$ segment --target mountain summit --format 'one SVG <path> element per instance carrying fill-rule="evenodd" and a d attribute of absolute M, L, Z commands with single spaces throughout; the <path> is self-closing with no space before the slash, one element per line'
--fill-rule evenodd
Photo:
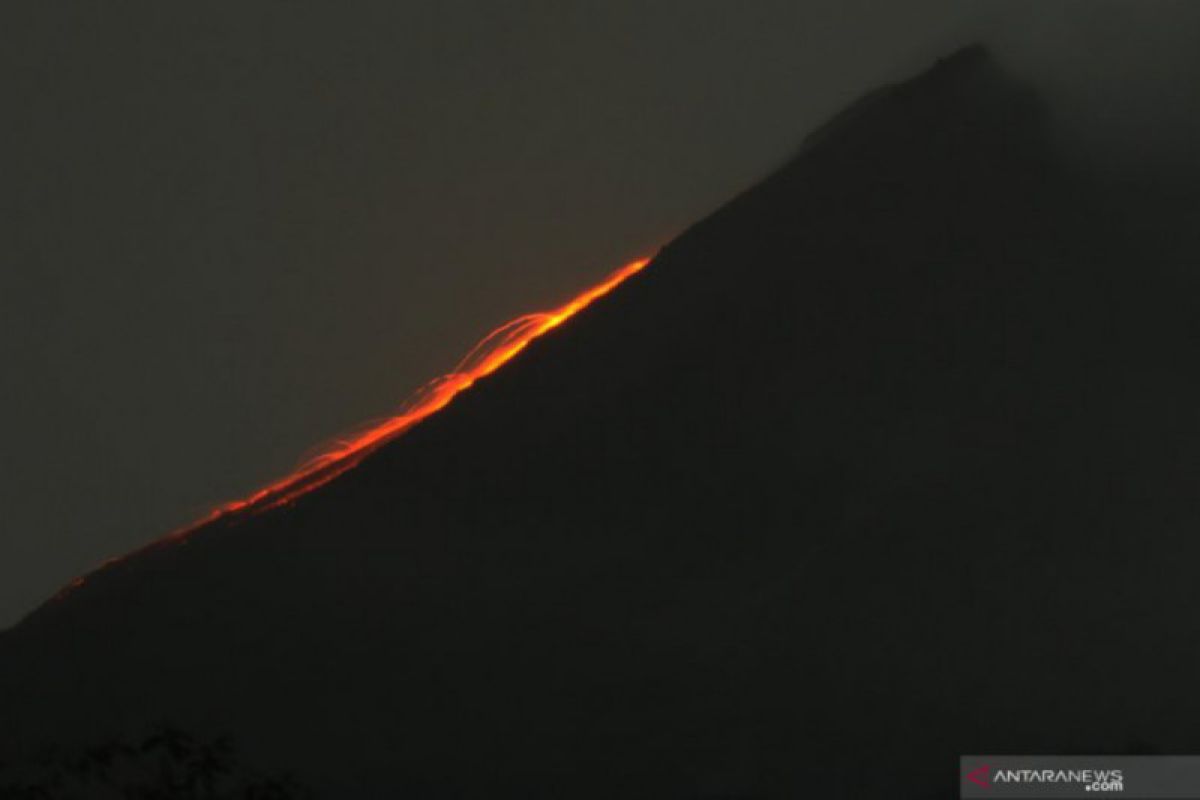
<path fill-rule="evenodd" d="M 262 764 L 288 768 L 326 797 L 955 797 L 958 754 L 977 752 L 1122 752 L 1137 740 L 1166 751 L 1197 751 L 1196 704 L 1200 436 L 1194 205 L 1098 180 L 1059 152 L 1043 102 L 978 48 L 966 48 L 912 80 L 872 92 L 808 137 L 790 162 L 667 245 L 646 268 L 360 465 L 287 506 L 225 518 L 107 566 L 0 637 L 0 752 L 138 734 L 161 719 L 203 734 L 229 733 Z"/>

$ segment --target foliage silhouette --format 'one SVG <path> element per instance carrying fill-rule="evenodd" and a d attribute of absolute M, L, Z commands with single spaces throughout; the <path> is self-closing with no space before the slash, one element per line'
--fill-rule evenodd
<path fill-rule="evenodd" d="M 87 798 L 122 800 L 295 800 L 312 797 L 288 775 L 266 775 L 239 761 L 232 741 L 225 736 L 206 741 L 170 725 L 162 725 L 138 743 L 114 740 L 71 751 L 56 747 L 45 749 L 24 762 L 0 762 L 0 800 L 80 800 Z"/>

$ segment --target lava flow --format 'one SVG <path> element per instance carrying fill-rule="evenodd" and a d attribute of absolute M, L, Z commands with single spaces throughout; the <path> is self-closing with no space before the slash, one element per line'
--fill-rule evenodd
<path fill-rule="evenodd" d="M 263 511 L 286 504 L 334 479 L 359 463 L 365 456 L 447 405 L 457 394 L 498 369 L 521 351 L 534 339 L 561 324 L 597 299 L 608 293 L 630 276 L 644 268 L 650 259 L 640 259 L 627 264 L 602 281 L 554 310 L 526 315 L 513 320 L 493 331 L 471 350 L 451 372 L 428 382 L 403 403 L 397 414 L 354 435 L 335 441 L 322 452 L 304 463 L 293 472 L 243 499 L 222 504 L 197 523 L 175 534 L 183 535 L 205 524 L 234 513 Z"/>
<path fill-rule="evenodd" d="M 305 462 L 291 473 L 245 498 L 220 505 L 203 518 L 147 546 L 147 550 L 171 542 L 178 542 L 205 525 L 234 514 L 260 512 L 288 504 L 297 498 L 333 480 L 358 464 L 370 453 L 444 407 L 459 393 L 498 369 L 519 353 L 535 338 L 557 327 L 647 265 L 651 259 L 640 259 L 627 264 L 596 285 L 584 291 L 565 304 L 551 311 L 529 314 L 513 320 L 495 330 L 478 343 L 451 372 L 428 382 L 402 404 L 397 414 L 348 437 L 334 441 L 319 454 Z M 91 575 L 127 559 L 123 556 L 107 560 L 89 576 L 76 578 L 53 597 L 52 603 L 60 602 L 89 581 Z"/>

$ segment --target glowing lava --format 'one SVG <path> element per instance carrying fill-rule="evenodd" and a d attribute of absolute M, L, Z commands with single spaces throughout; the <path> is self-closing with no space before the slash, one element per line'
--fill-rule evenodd
<path fill-rule="evenodd" d="M 554 310 L 522 316 L 496 329 L 475 346 L 451 372 L 427 383 L 404 402 L 395 416 L 327 446 L 324 451 L 304 463 L 293 472 L 243 499 L 223 504 L 195 523 L 172 533 L 131 555 L 184 539 L 204 525 L 233 514 L 261 512 L 287 504 L 343 474 L 361 462 L 367 455 L 444 407 L 459 393 L 498 369 L 519 353 L 535 338 L 557 327 L 647 265 L 650 259 L 639 259 L 625 265 L 602 281 Z M 58 603 L 87 583 L 94 574 L 126 560 L 129 555 L 108 560 L 87 576 L 75 578 L 52 598 L 51 603 Z"/>
<path fill-rule="evenodd" d="M 290 503 L 300 496 L 332 480 L 358 464 L 365 456 L 447 405 L 457 394 L 498 369 L 519 353 L 534 339 L 559 325 L 645 267 L 650 259 L 639 259 L 625 265 L 602 281 L 554 310 L 522 316 L 496 329 L 475 346 L 451 372 L 427 383 L 404 402 L 396 415 L 363 431 L 331 443 L 325 450 L 300 466 L 292 473 L 263 488 L 246 498 L 222 504 L 196 524 L 174 534 L 179 536 L 226 515 L 247 511 L 263 511 Z"/>

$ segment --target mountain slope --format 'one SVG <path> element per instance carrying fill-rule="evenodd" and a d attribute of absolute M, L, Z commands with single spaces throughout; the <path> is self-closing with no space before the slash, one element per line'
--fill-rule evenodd
<path fill-rule="evenodd" d="M 1167 750 L 1196 750 L 1197 555 L 1200 384 L 1195 375 L 1194 242 L 1185 223 L 1196 204 L 1095 181 L 1056 152 L 1039 98 L 972 47 L 908 82 L 873 92 L 809 138 L 791 162 L 665 247 L 645 270 L 358 467 L 285 508 L 229 518 L 110 566 L 0 638 L 0 742 L 19 752 L 45 740 L 88 740 L 166 720 L 200 732 L 230 732 L 263 763 L 292 768 L 328 796 L 767 797 L 952 797 L 958 753 L 1122 750 L 1139 740 Z"/>

